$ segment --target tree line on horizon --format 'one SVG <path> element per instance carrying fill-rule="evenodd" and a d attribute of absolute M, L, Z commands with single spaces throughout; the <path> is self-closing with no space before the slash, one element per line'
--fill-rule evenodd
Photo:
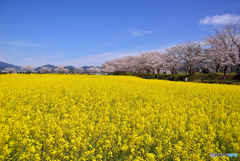
<path fill-rule="evenodd" d="M 76 67 L 75 66 L 74 71 L 70 71 L 69 69 L 65 68 L 65 66 L 59 66 L 56 68 L 45 67 L 41 67 L 39 71 L 35 71 L 33 66 L 29 65 L 25 66 L 23 66 L 18 73 L 30 73 L 34 72 L 43 74 L 44 73 L 62 73 L 60 74 L 69 73 L 71 72 L 77 74 L 88 73 L 97 73 L 101 72 L 101 69 L 96 66 L 91 67 L 89 68 L 85 71 L 84 70 L 82 67 Z M 18 71 L 14 68 L 5 68 L 4 71 L 8 73 L 15 73 Z"/>
<path fill-rule="evenodd" d="M 223 80 L 225 80 L 227 71 L 230 70 L 230 72 L 236 71 L 238 75 L 238 79 L 240 80 L 240 21 L 238 22 L 232 22 L 221 26 L 220 28 L 214 29 L 215 34 L 213 35 L 207 36 L 200 41 L 192 42 L 181 43 L 171 47 L 165 49 L 166 51 L 165 53 L 157 51 L 153 51 L 142 53 L 138 56 L 128 56 L 108 61 L 101 65 L 102 70 L 107 73 L 122 72 L 126 72 L 139 73 L 144 72 L 149 74 L 152 73 L 158 73 L 159 75 L 160 70 L 169 71 L 174 74 L 176 70 L 185 70 L 186 73 L 193 74 L 193 69 L 200 71 L 207 71 L 213 73 L 218 73 L 220 70 L 223 71 Z"/>

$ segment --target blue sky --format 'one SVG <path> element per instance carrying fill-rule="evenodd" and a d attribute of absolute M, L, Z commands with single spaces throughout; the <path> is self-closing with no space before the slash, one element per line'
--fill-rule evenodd
<path fill-rule="evenodd" d="M 46 64 L 61 65 L 72 65 L 76 67 L 87 65 L 95 65 L 99 66 L 106 61 L 126 56 L 137 55 L 142 52 L 153 51 L 153 50 L 164 51 L 164 48 L 170 47 L 176 44 L 191 41 L 197 41 L 207 35 L 214 34 L 213 29 L 218 27 L 228 21 L 233 21 L 240 20 L 240 0 L 169 0 L 167 1 L 155 0 L 91 0 L 0 0 L 0 61 L 22 66 L 27 65 L 32 65 L 35 67 Z"/>

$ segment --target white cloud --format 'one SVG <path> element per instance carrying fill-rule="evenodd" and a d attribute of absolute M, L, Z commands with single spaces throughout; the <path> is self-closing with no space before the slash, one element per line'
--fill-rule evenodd
<path fill-rule="evenodd" d="M 206 17 L 199 20 L 199 24 L 208 24 L 212 25 L 219 24 L 226 24 L 230 22 L 233 22 L 240 21 L 240 16 L 233 14 L 226 14 L 222 15 L 216 15 L 212 17 L 206 16 Z"/>
<path fill-rule="evenodd" d="M 37 44 L 29 42 L 28 40 L 19 40 L 15 41 L 0 41 L 0 44 L 9 45 L 19 47 L 41 47 L 42 45 Z"/>
<path fill-rule="evenodd" d="M 138 30 L 133 30 L 132 32 L 131 30 L 132 36 L 139 36 L 147 34 L 150 34 L 154 32 L 155 31 L 148 30 L 144 31 Z"/>

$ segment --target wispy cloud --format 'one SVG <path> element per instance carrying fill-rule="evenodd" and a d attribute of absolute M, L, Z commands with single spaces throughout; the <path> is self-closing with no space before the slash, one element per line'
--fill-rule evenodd
<path fill-rule="evenodd" d="M 120 50 L 111 52 L 101 53 L 99 54 L 80 57 L 74 58 L 65 56 L 69 53 L 68 52 L 64 52 L 53 55 L 47 55 L 31 56 L 23 58 L 24 59 L 17 60 L 15 64 L 19 64 L 23 66 L 26 65 L 32 65 L 35 67 L 37 67 L 41 65 L 50 64 L 58 66 L 59 65 L 67 65 L 65 66 L 71 65 L 76 67 L 87 66 L 99 66 L 105 62 L 111 60 L 128 56 L 139 56 L 139 53 L 142 53 L 151 51 L 155 51 L 166 52 L 165 49 L 166 48 L 170 47 L 179 42 L 173 41 L 171 39 L 171 42 L 150 46 L 137 48 L 133 48 L 124 50 Z"/>
<path fill-rule="evenodd" d="M 157 46 L 157 48 L 153 47 L 152 49 L 140 49 L 128 51 L 117 51 L 109 53 L 97 54 L 98 55 L 89 56 L 81 58 L 79 58 L 71 62 L 67 62 L 70 64 L 76 64 L 76 62 L 80 64 L 77 66 L 86 65 L 100 65 L 107 61 L 119 58 L 122 58 L 128 56 L 139 56 L 140 54 L 141 53 L 153 51 L 159 51 L 164 53 L 167 51 L 164 49 L 171 47 L 176 44 L 181 42 L 171 41 L 173 42 L 166 43 L 159 45 L 159 49 Z"/>
<path fill-rule="evenodd" d="M 117 43 L 115 42 L 111 43 L 109 43 L 101 45 L 97 47 L 91 49 L 85 50 L 85 52 L 90 51 L 96 50 L 97 49 L 104 48 L 111 45 Z"/>
<path fill-rule="evenodd" d="M 27 62 L 36 60 L 36 57 L 26 57 L 28 58 L 23 58 L 22 60 L 23 62 Z"/>
<path fill-rule="evenodd" d="M 122 58 L 128 56 L 139 56 L 141 52 L 142 53 L 152 51 L 158 51 L 165 52 L 164 48 L 158 48 L 160 49 L 148 50 L 142 50 L 130 52 L 120 52 L 118 51 L 109 53 L 105 53 L 89 56 L 84 57 L 73 60 L 68 61 L 65 63 L 71 64 L 75 66 L 83 66 L 88 65 L 86 66 L 95 65 L 100 66 L 102 64 L 107 61 L 113 60 L 118 58 Z"/>
<path fill-rule="evenodd" d="M 76 67 L 87 66 L 99 66 L 105 62 L 111 60 L 124 57 L 127 56 L 135 56 L 139 55 L 139 52 L 129 52 L 124 53 L 113 52 L 109 53 L 103 53 L 95 55 L 83 57 L 72 60 L 66 61 L 65 64 L 70 64 Z"/>
<path fill-rule="evenodd" d="M 131 32 L 132 36 L 139 36 L 153 33 L 155 32 L 151 30 L 141 31 L 143 30 L 132 30 Z"/>
<path fill-rule="evenodd" d="M 235 6 L 240 5 L 240 3 L 236 3 L 230 6 L 233 6 L 231 7 Z"/>
<path fill-rule="evenodd" d="M 199 20 L 199 24 L 210 25 L 225 24 L 230 23 L 228 22 L 233 22 L 240 21 L 240 16 L 233 14 L 225 14 L 223 15 L 216 15 L 211 17 L 207 16 L 206 17 Z"/>
<path fill-rule="evenodd" d="M 34 65 L 32 66 L 36 67 L 40 65 L 48 64 L 52 64 L 52 62 L 55 62 L 60 60 L 61 61 L 60 57 L 61 58 L 65 56 L 65 55 L 62 54 L 64 53 L 60 53 L 58 54 L 46 56 L 45 55 L 41 55 L 34 57 L 28 57 L 21 59 L 21 62 L 20 63 L 27 65 Z"/>
<path fill-rule="evenodd" d="M 12 46 L 21 47 L 41 47 L 42 45 L 34 43 L 32 43 L 28 40 L 18 40 L 16 41 L 0 41 L 0 44 L 8 45 Z"/>
<path fill-rule="evenodd" d="M 19 61 L 19 57 L 23 56 L 24 55 L 26 54 L 24 53 L 14 49 L 9 49 L 11 50 L 4 50 L 0 51 L 0 61 L 8 61 L 10 59 L 14 60 L 15 59 Z"/>
<path fill-rule="evenodd" d="M 12 49 L 6 54 L 10 55 L 8 54 L 12 55 L 16 55 L 14 56 L 20 55 L 22 55 L 26 54 L 20 51 L 15 49 Z"/>
<path fill-rule="evenodd" d="M 5 57 L 1 52 L 0 54 L 0 61 L 4 60 L 5 58 Z"/>
<path fill-rule="evenodd" d="M 61 53 L 59 54 L 57 54 L 48 56 L 42 55 L 35 57 L 30 57 L 22 59 L 22 61 L 34 61 L 38 60 L 39 61 L 44 61 L 42 62 L 53 59 L 57 59 L 66 56 Z"/>
<path fill-rule="evenodd" d="M 177 23 L 181 21 L 180 20 L 177 20 L 169 22 L 169 24 Z"/>
<path fill-rule="evenodd" d="M 66 56 L 61 53 L 59 54 L 53 55 L 51 56 L 43 57 L 42 56 L 41 61 L 46 61 L 47 60 L 60 58 Z"/>
<path fill-rule="evenodd" d="M 67 63 L 70 64 L 72 64 L 76 66 L 90 65 L 94 65 L 92 64 L 97 65 L 95 64 L 99 65 L 100 61 L 102 64 L 102 61 L 107 60 L 109 60 L 107 59 L 115 54 L 113 53 L 103 53 L 101 54 L 94 55 L 90 56 L 87 56 L 75 59 L 76 60 L 71 60 Z"/>

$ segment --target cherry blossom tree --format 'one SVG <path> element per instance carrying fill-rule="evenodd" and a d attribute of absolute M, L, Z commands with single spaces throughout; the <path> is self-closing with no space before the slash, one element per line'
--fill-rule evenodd
<path fill-rule="evenodd" d="M 179 59 L 182 64 L 184 65 L 186 70 L 191 74 L 192 74 L 192 69 L 195 64 L 198 63 L 202 56 L 202 52 L 203 50 L 202 46 L 200 42 L 186 42 L 188 43 L 179 44 L 175 46 L 174 46 L 170 49 L 174 52 L 171 53 L 175 53 Z"/>
<path fill-rule="evenodd" d="M 167 55 L 160 52 L 154 51 L 153 52 L 141 53 L 140 56 L 129 56 L 112 60 L 113 61 L 108 61 L 101 65 L 102 70 L 109 73 L 114 72 L 120 73 L 125 72 L 130 72 L 134 73 L 139 72 L 142 70 L 146 70 L 148 73 L 149 75 L 150 71 L 154 72 L 155 69 L 159 74 L 159 71 L 165 67 L 165 63 L 164 56 Z"/>
<path fill-rule="evenodd" d="M 77 67 L 74 69 L 74 73 L 80 74 L 84 72 L 84 71 L 81 67 Z"/>
<path fill-rule="evenodd" d="M 90 73 L 95 73 L 93 74 L 101 72 L 101 69 L 96 67 L 97 66 L 94 66 L 88 69 L 89 74 Z"/>
<path fill-rule="evenodd" d="M 176 71 L 179 67 L 180 68 L 181 63 L 180 62 L 180 55 L 179 57 L 181 50 L 181 48 L 179 48 L 175 46 L 173 47 L 164 49 L 167 51 L 167 55 L 165 57 L 166 65 L 165 65 L 167 69 L 171 71 L 172 74 L 175 74 L 175 69 Z"/>
<path fill-rule="evenodd" d="M 116 70 L 113 64 L 115 63 L 112 61 L 108 61 L 106 62 L 101 65 L 102 71 L 108 73 L 112 73 L 116 71 Z"/>
<path fill-rule="evenodd" d="M 52 69 L 48 67 L 41 67 L 39 71 L 41 72 L 39 73 L 50 73 Z"/>
<path fill-rule="evenodd" d="M 137 60 L 135 56 L 129 56 L 119 59 L 119 65 L 120 71 L 125 72 L 131 72 L 133 73 L 137 71 L 137 62 L 136 62 Z"/>
<path fill-rule="evenodd" d="M 53 70 L 57 73 L 68 73 L 70 71 L 64 67 L 66 66 L 59 66 Z"/>
<path fill-rule="evenodd" d="M 141 65 L 139 62 L 140 61 L 139 56 L 128 56 L 127 59 L 127 65 L 129 68 L 130 72 L 132 72 L 132 74 L 139 72 L 138 73 L 141 71 L 139 70 Z"/>
<path fill-rule="evenodd" d="M 149 75 L 150 73 L 151 72 L 149 71 L 154 70 L 154 62 L 155 62 L 152 57 L 153 53 L 152 55 L 152 52 L 147 52 L 145 53 L 140 53 L 139 60 L 140 66 L 140 70 L 146 70 Z"/>
<path fill-rule="evenodd" d="M 239 23 L 230 23 L 226 25 L 223 25 L 221 28 L 215 29 L 215 35 L 208 36 L 205 38 L 205 42 L 208 47 L 210 48 L 205 49 L 206 61 L 209 63 L 207 64 L 211 64 L 215 65 L 215 71 L 218 72 L 220 68 L 222 69 L 224 74 L 223 76 L 223 80 L 224 82 L 226 78 L 226 74 L 230 65 L 232 71 L 234 67 L 238 73 L 238 77 L 240 81 L 240 65 L 239 67 L 240 61 L 240 30 Z"/>
<path fill-rule="evenodd" d="M 14 73 L 16 72 L 16 69 L 14 68 L 5 68 L 4 70 L 5 72 Z"/>
<path fill-rule="evenodd" d="M 155 70 L 159 75 L 160 71 L 160 70 L 164 69 L 166 66 L 165 67 L 166 63 L 166 54 L 164 54 L 158 51 L 150 51 L 152 52 L 147 52 L 147 53 L 149 56 L 148 63 L 150 66 L 152 73 L 155 74 Z"/>
<path fill-rule="evenodd" d="M 34 67 L 30 65 L 26 66 L 24 66 L 20 69 L 23 73 L 24 72 L 31 74 L 29 73 L 34 72 Z"/>
<path fill-rule="evenodd" d="M 224 25 L 221 29 L 217 29 L 215 32 L 220 41 L 220 45 L 223 50 L 226 54 L 228 58 L 228 61 L 226 65 L 230 65 L 234 67 L 236 70 L 238 74 L 238 78 L 240 81 L 240 22 L 231 22 L 231 23 Z"/>
<path fill-rule="evenodd" d="M 209 46 L 204 52 L 206 59 L 205 63 L 209 63 L 207 64 L 213 63 L 211 64 L 215 65 L 215 69 L 216 73 L 218 73 L 220 68 L 223 66 L 224 60 L 224 55 L 225 53 L 223 52 L 219 38 L 216 36 L 210 35 L 212 36 L 207 36 L 204 40 L 206 45 Z"/>
<path fill-rule="evenodd" d="M 167 66 L 165 65 L 167 65 L 166 61 L 167 55 L 166 53 L 157 52 L 156 55 L 155 53 L 153 59 L 155 60 L 154 69 L 156 69 L 157 73 L 160 74 L 160 70 L 166 70 Z"/>

